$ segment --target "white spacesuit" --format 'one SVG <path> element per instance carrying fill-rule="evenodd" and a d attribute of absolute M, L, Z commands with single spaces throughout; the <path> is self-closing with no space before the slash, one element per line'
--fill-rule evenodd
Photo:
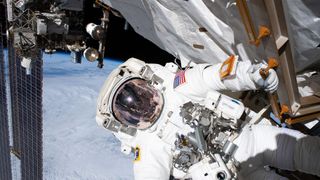
<path fill-rule="evenodd" d="M 275 91 L 278 85 L 278 79 L 274 70 L 270 69 L 268 78 L 264 81 L 258 72 L 262 65 L 252 65 L 248 62 L 237 62 L 236 58 L 232 63 L 211 65 L 207 64 L 200 64 L 188 67 L 184 70 L 179 70 L 175 64 L 169 62 L 165 67 L 157 64 L 147 64 L 142 61 L 132 58 L 121 65 L 110 74 L 99 95 L 96 120 L 98 124 L 111 131 L 122 142 L 121 151 L 127 154 L 133 151 L 135 155 L 134 166 L 134 173 L 135 179 L 169 179 L 170 175 L 180 179 L 190 178 L 195 179 L 231 179 L 232 177 L 250 179 L 280 179 L 283 178 L 272 171 L 265 170 L 264 166 L 268 165 L 279 168 L 290 170 L 298 170 L 320 176 L 320 140 L 289 129 L 279 128 L 268 125 L 256 125 L 250 124 L 250 119 L 255 113 L 245 108 L 241 102 L 223 95 L 217 92 L 223 90 L 241 91 L 261 88 L 271 92 Z M 221 122 L 215 125 L 221 133 L 206 134 L 206 138 L 213 137 L 208 144 L 202 134 L 215 128 L 212 122 Z M 220 149 L 215 152 L 208 151 L 210 142 L 213 149 Z M 209 113 L 208 119 L 204 118 L 203 112 Z M 225 142 L 221 147 L 212 144 Z M 199 111 L 189 111 L 198 107 Z M 229 122 L 228 126 L 224 125 L 224 121 Z M 212 116 L 215 121 L 208 121 Z M 200 116 L 194 115 L 201 111 Z M 199 128 L 211 127 L 205 130 Z M 228 69 L 226 75 L 224 69 Z M 230 129 L 225 130 L 224 126 Z"/>

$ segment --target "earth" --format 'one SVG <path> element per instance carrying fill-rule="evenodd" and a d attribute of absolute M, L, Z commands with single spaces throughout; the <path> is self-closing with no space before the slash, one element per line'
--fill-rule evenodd
<path fill-rule="evenodd" d="M 43 134 L 44 142 L 43 146 L 44 164 L 44 179 L 53 180 L 106 180 L 133 179 L 133 171 L 132 169 L 133 157 L 124 155 L 120 151 L 120 143 L 111 133 L 97 125 L 95 121 L 96 103 L 99 92 L 105 80 L 110 72 L 122 62 L 110 59 L 103 60 L 105 65 L 103 69 L 96 68 L 97 63 L 91 63 L 83 59 L 81 64 L 72 64 L 70 54 L 58 53 L 51 55 L 44 55 L 44 80 L 43 85 L 44 89 L 43 100 L 44 121 L 43 128 Z"/>

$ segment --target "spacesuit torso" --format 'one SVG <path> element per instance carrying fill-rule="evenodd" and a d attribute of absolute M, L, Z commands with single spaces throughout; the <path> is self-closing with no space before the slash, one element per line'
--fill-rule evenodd
<path fill-rule="evenodd" d="M 234 91 L 249 90 L 258 88 L 256 82 L 260 82 L 259 69 L 252 69 L 252 64 L 245 62 L 234 62 L 231 73 L 224 79 L 219 78 L 219 71 L 224 68 L 222 64 L 210 65 L 206 64 L 196 65 L 179 75 L 177 68 L 173 64 L 169 64 L 165 67 L 155 64 L 146 64 L 135 59 L 130 59 L 118 69 L 113 71 L 103 87 L 98 101 L 97 118 L 98 124 L 112 131 L 121 142 L 121 151 L 128 154 L 133 150 L 135 155 L 134 166 L 135 180 L 154 179 L 169 179 L 171 174 L 176 178 L 209 179 L 231 179 L 231 173 L 240 170 L 237 179 L 279 179 L 283 178 L 272 171 L 266 171 L 263 167 L 268 165 L 286 170 L 298 170 L 320 176 L 320 157 L 317 153 L 320 147 L 320 139 L 307 136 L 299 132 L 284 128 L 279 128 L 268 125 L 254 125 L 249 123 L 244 126 L 239 126 L 238 136 L 233 137 L 234 146 L 227 146 L 230 151 L 230 159 L 235 163 L 227 166 L 220 155 L 213 155 L 214 162 L 206 158 L 198 159 L 184 169 L 175 166 L 175 160 L 177 148 L 176 142 L 179 138 L 187 135 L 191 132 L 198 132 L 194 126 L 190 126 L 181 115 L 181 109 L 188 101 L 208 106 L 207 102 L 209 93 L 227 89 Z M 143 69 L 134 67 L 128 70 L 120 70 L 129 67 L 133 64 L 139 63 L 143 67 L 149 66 L 151 74 L 145 73 L 152 79 L 160 79 L 159 84 L 163 98 L 163 107 L 160 115 L 152 126 L 142 130 L 130 127 L 119 122 L 110 114 L 110 103 L 113 102 L 112 92 L 119 87 L 118 82 L 125 78 L 126 73 L 133 73 L 140 74 Z M 277 79 L 270 78 L 263 81 L 263 88 L 272 91 L 277 88 Z M 228 114 L 239 119 L 241 114 L 231 108 Z M 249 122 L 255 112 L 246 112 Z M 242 104 L 236 100 L 228 99 L 237 104 Z M 220 171 L 228 173 L 225 174 L 216 174 Z M 223 109 L 229 108 L 227 103 Z M 219 110 L 219 105 L 215 108 Z"/>
<path fill-rule="evenodd" d="M 176 85 L 176 69 L 173 64 L 170 64 L 165 67 L 157 64 L 148 64 L 151 68 L 155 75 L 156 75 L 165 81 L 162 82 L 163 89 L 162 94 L 164 98 L 164 106 L 160 117 L 153 126 L 146 130 L 138 130 L 136 136 L 131 138 L 117 134 L 116 135 L 121 142 L 123 147 L 131 148 L 135 150 L 135 161 L 134 163 L 135 179 L 166 179 L 171 175 L 179 179 L 183 178 L 204 179 L 212 179 L 212 176 L 207 175 L 198 177 L 199 175 L 194 176 L 188 169 L 192 169 L 192 167 L 185 169 L 174 167 L 173 156 L 179 153 L 176 148 L 177 139 L 179 135 L 186 136 L 190 133 L 195 133 L 195 128 L 184 122 L 183 118 L 180 114 L 182 106 L 186 103 L 189 102 L 204 104 L 205 97 L 197 96 L 186 96 L 193 90 L 189 88 L 182 88 L 189 82 L 181 82 Z M 197 162 L 202 161 L 199 158 Z M 200 172 L 194 172 L 198 174 Z"/>

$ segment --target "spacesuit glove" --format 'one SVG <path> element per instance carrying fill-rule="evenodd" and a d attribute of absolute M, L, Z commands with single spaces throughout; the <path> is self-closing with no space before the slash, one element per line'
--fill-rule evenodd
<path fill-rule="evenodd" d="M 266 68 L 267 66 L 268 65 L 264 64 L 260 63 L 262 64 L 258 64 L 252 65 L 252 66 L 249 70 L 249 75 L 251 79 L 258 87 L 258 88 L 262 88 L 267 92 L 273 93 L 274 92 L 277 90 L 279 82 L 278 77 L 275 70 L 271 69 L 269 70 L 269 74 L 267 78 L 264 80 L 260 74 L 260 72 L 259 72 L 261 68 Z"/>

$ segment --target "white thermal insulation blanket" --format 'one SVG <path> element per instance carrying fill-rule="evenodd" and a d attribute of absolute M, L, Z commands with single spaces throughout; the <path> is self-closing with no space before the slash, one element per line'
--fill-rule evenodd
<path fill-rule="evenodd" d="M 249 60 L 254 62 L 266 59 L 266 53 L 261 46 L 257 47 L 250 44 L 237 6 L 234 0 L 172 0 L 103 0 L 104 3 L 119 11 L 135 30 L 138 33 L 173 55 L 181 59 L 182 63 L 186 64 L 191 60 L 195 62 L 204 62 L 215 63 L 224 61 L 230 54 L 236 54 L 240 56 L 240 60 L 244 61 Z M 320 1 L 316 0 L 283 0 L 290 37 L 293 47 L 296 70 L 299 71 L 318 61 L 320 57 L 319 38 L 320 31 L 319 18 Z M 265 12 L 260 9 L 264 6 L 262 1 L 247 0 L 252 18 L 258 33 L 258 27 L 267 21 L 267 16 Z"/>

